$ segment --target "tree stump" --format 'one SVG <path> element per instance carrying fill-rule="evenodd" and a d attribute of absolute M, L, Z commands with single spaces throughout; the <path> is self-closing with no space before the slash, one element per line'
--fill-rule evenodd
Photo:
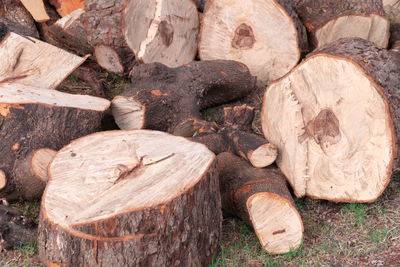
<path fill-rule="evenodd" d="M 143 130 L 115 131 L 97 133 L 76 140 L 59 151 L 49 168 L 49 182 L 42 200 L 39 228 L 39 253 L 42 261 L 47 265 L 76 266 L 208 266 L 217 251 L 222 224 L 221 207 L 215 157 L 205 146 L 162 132 Z"/>
<path fill-rule="evenodd" d="M 104 99 L 81 95 L 72 95 L 55 91 L 12 84 L 3 84 L 0 88 L 1 92 L 0 99 L 0 135 L 3 139 L 0 143 L 0 169 L 4 172 L 6 179 L 6 186 L 0 192 L 0 197 L 5 197 L 9 200 L 21 198 L 25 199 L 40 198 L 46 178 L 46 173 L 44 171 L 52 157 L 52 152 L 43 149 L 58 150 L 72 140 L 99 130 L 104 112 L 108 110 L 110 102 Z"/>
<path fill-rule="evenodd" d="M 237 216 L 254 228 L 260 242 L 266 251 L 273 254 L 281 254 L 300 247 L 303 235 L 303 226 L 302 221 L 291 196 L 288 190 L 284 176 L 276 168 L 271 166 L 263 169 L 258 169 L 254 168 L 248 163 L 230 153 L 222 153 L 217 156 L 220 181 L 222 208 L 225 214 Z"/>
<path fill-rule="evenodd" d="M 306 195 L 317 198 L 343 202 L 373 202 L 383 192 L 389 182 L 393 166 L 398 166 L 399 155 L 396 151 L 397 138 L 400 127 L 400 110 L 397 105 L 400 101 L 400 71 L 395 59 L 388 51 L 379 49 L 373 43 L 359 38 L 353 39 L 341 39 L 317 50 L 286 76 L 270 85 L 265 93 L 262 111 L 262 126 L 265 137 L 278 147 L 278 154 L 277 164 L 288 179 L 298 197 Z"/>
<path fill-rule="evenodd" d="M 302 27 L 292 5 L 292 1 L 286 0 L 253 0 L 243 1 L 221 0 L 214 0 L 209 5 L 207 10 L 204 14 L 201 31 L 199 47 L 199 55 L 202 60 L 223 59 L 235 60 L 243 63 L 247 65 L 253 75 L 257 76 L 259 83 L 264 85 L 283 76 L 287 73 L 296 65 L 300 58 L 300 48 L 303 44 L 302 33 Z"/>
<path fill-rule="evenodd" d="M 359 0 L 355 1 L 349 0 L 295 0 L 294 2 L 300 18 L 308 30 L 313 48 L 317 48 L 341 38 L 352 37 L 357 37 L 365 39 L 375 43 L 379 48 L 386 48 L 388 44 L 390 23 L 386 17 L 382 5 L 382 1 L 368 0 Z"/>

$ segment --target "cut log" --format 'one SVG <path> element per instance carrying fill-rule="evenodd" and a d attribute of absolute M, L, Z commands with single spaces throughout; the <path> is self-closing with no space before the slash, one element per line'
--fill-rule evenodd
<path fill-rule="evenodd" d="M 72 12 L 78 9 L 84 9 L 85 7 L 85 0 L 49 0 L 49 3 L 54 6 L 61 17 L 65 17 L 66 16 Z"/>
<path fill-rule="evenodd" d="M 28 87 L 21 85 L 5 83 L 1 85 L 0 106 L 0 135 L 3 139 L 0 143 L 0 168 L 4 171 L 7 178 L 7 185 L 0 193 L 0 197 L 5 197 L 10 200 L 21 198 L 28 198 L 32 195 L 38 195 L 29 184 L 42 184 L 25 178 L 31 176 L 40 176 L 44 175 L 38 168 L 48 163 L 50 155 L 43 153 L 38 154 L 38 149 L 45 148 L 57 150 L 77 138 L 94 132 L 100 129 L 102 116 L 109 107 L 110 102 L 104 99 L 82 95 L 73 95 L 45 89 Z M 31 165 L 30 170 L 23 167 Z"/>
<path fill-rule="evenodd" d="M 122 129 L 150 129 L 166 131 L 173 133 L 177 125 L 184 123 L 194 124 L 193 121 L 200 120 L 200 110 L 209 107 L 239 99 L 250 93 L 255 88 L 256 80 L 249 72 L 246 66 L 237 62 L 220 60 L 222 61 L 210 61 L 194 62 L 178 68 L 170 68 L 159 63 L 146 64 L 135 68 L 132 73 L 132 86 L 120 95 L 115 97 L 112 102 L 112 111 L 118 126 Z"/>
<path fill-rule="evenodd" d="M 365 39 L 375 43 L 379 48 L 386 48 L 388 44 L 390 24 L 385 15 L 381 1 L 371 0 L 360 0 L 356 1 L 348 0 L 295 0 L 294 2 L 300 18 L 308 30 L 313 48 L 317 48 L 341 38 L 352 37 L 357 37 Z"/>
<path fill-rule="evenodd" d="M 16 82 L 23 85 L 39 87 L 43 88 L 54 89 L 71 73 L 84 62 L 86 58 L 79 57 L 65 51 L 49 44 L 33 38 L 27 38 L 11 32 L 3 40 L 0 45 L 0 58 L 3 58 L 0 62 L 0 84 L 8 82 Z"/>
<path fill-rule="evenodd" d="M 59 151 L 49 168 L 50 179 L 42 200 L 39 230 L 38 246 L 41 260 L 48 265 L 83 266 L 208 266 L 219 245 L 222 223 L 221 206 L 215 156 L 204 146 L 179 137 L 156 131 L 134 130 L 132 131 L 114 131 L 97 133 L 76 140 Z"/>
<path fill-rule="evenodd" d="M 392 24 L 395 23 L 400 23 L 400 1 L 398 0 L 382 0 L 384 10 L 388 18 L 391 22 Z"/>
<path fill-rule="evenodd" d="M 0 169 L 0 190 L 4 189 L 7 183 L 7 178 L 3 170 Z"/>
<path fill-rule="evenodd" d="M 31 15 L 22 4 L 19 0 L 2 0 L 0 3 L 0 14 L 1 18 L 0 22 L 4 23 L 4 19 L 10 20 L 18 25 L 24 26 L 25 28 L 30 29 L 31 34 L 27 35 L 37 38 L 40 38 L 33 18 Z"/>
<path fill-rule="evenodd" d="M 288 0 L 253 0 L 243 1 L 221 0 L 214 0 L 210 4 L 203 18 L 199 48 L 199 55 L 202 60 L 219 59 L 225 59 L 236 60 L 247 65 L 253 75 L 257 76 L 260 84 L 264 85 L 283 76 L 291 70 L 297 63 L 300 57 L 300 47 L 303 41 L 301 38 L 302 26 L 292 6 L 292 1 Z"/>
<path fill-rule="evenodd" d="M 50 18 L 47 13 L 44 5 L 43 0 L 20 0 L 21 2 L 30 13 L 36 21 L 41 23 L 44 22 L 48 21 Z"/>
<path fill-rule="evenodd" d="M 24 245 L 28 244 L 32 244 L 35 242 L 37 235 L 37 225 L 30 219 L 24 216 L 17 210 L 8 206 L 2 205 L 0 202 L 0 250 L 6 249 L 4 250 L 16 249 Z"/>
<path fill-rule="evenodd" d="M 145 63 L 159 62 L 170 67 L 178 67 L 193 61 L 197 52 L 197 40 L 199 29 L 199 21 L 198 12 L 192 0 L 137 0 L 128 2 L 125 12 L 125 25 L 124 29 L 127 42 L 129 46 L 134 52 L 138 60 Z"/>
<path fill-rule="evenodd" d="M 15 22 L 5 18 L 1 17 L 0 18 L 0 41 L 3 41 L 11 31 L 22 36 L 24 36 L 28 38 L 37 36 L 37 32 L 36 32 L 29 28 L 23 26 Z"/>
<path fill-rule="evenodd" d="M 397 104 L 400 100 L 400 71 L 392 55 L 385 50 L 378 49 L 373 43 L 359 38 L 353 39 L 341 39 L 317 50 L 286 76 L 270 85 L 265 93 L 262 111 L 262 126 L 264 134 L 268 140 L 277 145 L 279 153 L 277 164 L 286 176 L 298 197 L 307 195 L 317 198 L 343 202 L 373 202 L 383 192 L 389 182 L 393 166 L 398 166 L 397 138 L 400 127 L 400 110 Z"/>
<path fill-rule="evenodd" d="M 264 249 L 268 252 L 274 254 L 288 253 L 291 250 L 299 248 L 302 242 L 303 232 L 303 226 L 302 221 L 287 187 L 285 179 L 282 173 L 278 171 L 276 167 L 270 167 L 263 169 L 258 169 L 254 168 L 245 161 L 237 157 L 230 153 L 220 153 L 217 158 L 219 175 L 220 175 L 220 185 L 223 214 L 236 215 L 248 224 L 253 227 Z"/>

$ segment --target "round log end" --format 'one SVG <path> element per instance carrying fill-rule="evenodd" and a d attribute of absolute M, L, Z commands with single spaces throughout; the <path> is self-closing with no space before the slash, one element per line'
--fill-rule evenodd
<path fill-rule="evenodd" d="M 274 193 L 256 193 L 247 200 L 247 208 L 256 233 L 263 247 L 268 253 L 275 254 L 282 254 L 299 248 L 302 242 L 304 228 L 299 214 L 295 207 L 286 199 Z"/>
<path fill-rule="evenodd" d="M 119 128 L 124 130 L 137 129 L 141 129 L 144 127 L 145 119 L 145 106 L 141 105 L 139 102 L 135 101 L 132 97 L 116 96 L 112 101 L 111 108 L 115 121 Z"/>
<path fill-rule="evenodd" d="M 255 150 L 250 152 L 249 151 L 248 157 L 252 165 L 257 168 L 263 168 L 270 165 L 276 160 L 278 153 L 277 147 L 274 145 L 270 143 L 261 146 Z"/>
<path fill-rule="evenodd" d="M 113 73 L 120 74 L 124 73 L 124 66 L 122 65 L 121 60 L 117 52 L 111 47 L 104 45 L 99 45 L 95 47 L 95 51 L 94 52 L 96 60 L 100 66 L 109 71 Z"/>
<path fill-rule="evenodd" d="M 31 162 L 31 170 L 34 175 L 41 181 L 45 183 L 47 183 L 48 177 L 48 167 L 50 163 L 53 159 L 57 152 L 54 150 L 46 148 L 42 148 L 44 149 L 39 149 L 35 151 L 32 157 Z"/>
<path fill-rule="evenodd" d="M 6 187 L 7 181 L 6 175 L 5 175 L 4 171 L 0 169 L 0 190 L 1 190 Z"/>

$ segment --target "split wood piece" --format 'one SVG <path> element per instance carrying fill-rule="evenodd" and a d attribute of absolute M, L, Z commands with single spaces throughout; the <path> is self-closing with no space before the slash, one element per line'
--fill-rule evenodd
<path fill-rule="evenodd" d="M 55 89 L 63 80 L 86 60 L 86 58 L 79 57 L 52 45 L 33 38 L 27 38 L 11 32 L 3 40 L 0 45 L 0 75 L 0 84 L 8 82 L 15 82 L 19 84 L 50 89 Z"/>
<path fill-rule="evenodd" d="M 18 177 L 17 181 L 18 183 L 17 188 L 21 188 L 20 193 L 26 200 L 40 199 L 42 195 L 48 180 L 47 173 L 47 169 L 50 163 L 56 154 L 55 150 L 45 148 L 41 148 L 31 152 L 27 157 L 20 160 L 16 159 L 16 166 L 14 170 L 13 170 L 15 177 Z"/>
<path fill-rule="evenodd" d="M 237 216 L 253 227 L 264 249 L 268 252 L 274 254 L 281 254 L 300 247 L 302 241 L 304 229 L 300 215 L 290 194 L 283 174 L 275 167 L 270 167 L 263 169 L 258 169 L 254 168 L 245 161 L 237 157 L 230 153 L 221 153 L 217 157 L 223 213 L 227 214 Z"/>
<path fill-rule="evenodd" d="M 375 43 L 379 48 L 386 48 L 388 44 L 390 24 L 389 20 L 386 18 L 381 1 L 371 0 L 360 0 L 356 1 L 348 0 L 295 0 L 294 2 L 300 18 L 310 34 L 311 44 L 313 48 L 317 48 L 341 38 L 352 37 L 357 37 L 365 39 Z"/>
<path fill-rule="evenodd" d="M 0 193 L 0 197 L 5 197 L 9 200 L 30 198 L 38 195 L 37 190 L 30 188 L 32 184 L 38 184 L 36 177 L 34 182 L 29 177 L 37 176 L 41 177 L 45 175 L 38 168 L 47 164 L 51 155 L 46 155 L 45 150 L 38 154 L 38 149 L 45 148 L 57 150 L 77 138 L 94 132 L 100 129 L 103 114 L 109 109 L 110 102 L 105 99 L 82 95 L 74 95 L 63 93 L 57 91 L 6 83 L 1 85 L 0 104 L 0 135 L 3 139 L 0 143 L 0 167 L 4 172 L 7 178 L 7 185 Z M 30 170 L 24 168 L 30 165 Z"/>
<path fill-rule="evenodd" d="M 246 66 L 240 63 L 233 61 L 215 60 L 217 61 L 197 61 L 178 68 L 171 68 L 159 63 L 153 63 L 135 67 L 132 73 L 132 86 L 120 95 L 115 97 L 112 102 L 112 111 L 117 125 L 122 129 L 139 129 L 143 128 L 174 132 L 177 125 L 187 123 L 192 124 L 201 117 L 200 110 L 213 106 L 235 100 L 245 96 L 255 89 L 256 80 L 249 72 Z"/>
<path fill-rule="evenodd" d="M 49 3 L 55 7 L 58 13 L 61 17 L 65 17 L 66 16 L 72 12 L 78 9 L 85 9 L 85 0 L 49 0 Z"/>
<path fill-rule="evenodd" d="M 2 0 L 0 3 L 0 14 L 1 18 L 0 22 L 4 23 L 5 19 L 13 22 L 26 28 L 30 30 L 30 34 L 26 34 L 39 39 L 39 34 L 34 21 L 33 17 L 31 15 L 22 4 L 19 0 Z"/>
<path fill-rule="evenodd" d="M 202 60 L 219 59 L 225 59 L 236 60 L 247 65 L 253 75 L 257 76 L 259 84 L 264 85 L 283 76 L 287 73 L 296 65 L 300 58 L 300 48 L 303 44 L 302 35 L 302 26 L 292 6 L 292 1 L 288 0 L 253 0 L 243 1 L 221 0 L 213 0 L 205 13 L 203 18 L 199 48 L 199 55 Z"/>
<path fill-rule="evenodd" d="M 286 76 L 270 85 L 265 93 L 262 110 L 262 126 L 264 134 L 268 140 L 277 145 L 279 153 L 277 163 L 294 189 L 296 196 L 301 197 L 305 195 L 317 198 L 343 202 L 373 202 L 383 192 L 389 182 L 393 166 L 397 168 L 399 156 L 396 150 L 397 138 L 400 127 L 400 110 L 397 104 L 400 98 L 400 70 L 392 55 L 385 50 L 379 49 L 371 42 L 358 38 L 352 39 L 341 39 L 317 50 Z"/>
<path fill-rule="evenodd" d="M 9 206 L 3 205 L 0 202 L 0 250 L 7 250 L 16 249 L 24 245 L 28 244 L 32 244 L 36 241 L 37 235 L 37 225 L 30 219 L 24 216 L 17 210 Z"/>
<path fill-rule="evenodd" d="M 44 22 L 48 21 L 50 18 L 47 13 L 44 5 L 43 0 L 20 0 L 21 2 L 30 13 L 36 21 L 41 23 Z"/>
<path fill-rule="evenodd" d="M 125 26 L 124 31 L 127 42 L 129 46 L 134 52 L 138 60 L 144 63 L 158 62 L 171 67 L 178 67 L 193 61 L 197 53 L 197 41 L 199 30 L 199 21 L 198 12 L 196 7 L 192 0 L 137 0 L 135 1 L 130 1 L 125 9 Z"/>
<path fill-rule="evenodd" d="M 40 258 L 47 265 L 84 266 L 208 266 L 219 247 L 222 223 L 221 203 L 215 157 L 205 146 L 163 132 L 143 130 L 115 131 L 97 133 L 76 140 L 59 151 L 49 167 L 49 182 L 42 199 L 38 243 Z"/>
<path fill-rule="evenodd" d="M 384 0 L 382 1 L 384 10 L 388 18 L 391 22 L 392 24 L 395 23 L 400 23 L 400 1 L 398 0 Z"/>

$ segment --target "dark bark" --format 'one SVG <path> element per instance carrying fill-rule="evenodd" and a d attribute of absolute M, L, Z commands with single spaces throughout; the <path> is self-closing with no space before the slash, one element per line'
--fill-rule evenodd
<path fill-rule="evenodd" d="M 26 36 L 27 38 L 32 37 L 37 37 L 37 32 L 33 31 L 29 28 L 25 27 L 10 20 L 0 17 L 0 41 L 4 39 L 7 35 L 8 33 L 13 32 L 23 36 Z"/>

